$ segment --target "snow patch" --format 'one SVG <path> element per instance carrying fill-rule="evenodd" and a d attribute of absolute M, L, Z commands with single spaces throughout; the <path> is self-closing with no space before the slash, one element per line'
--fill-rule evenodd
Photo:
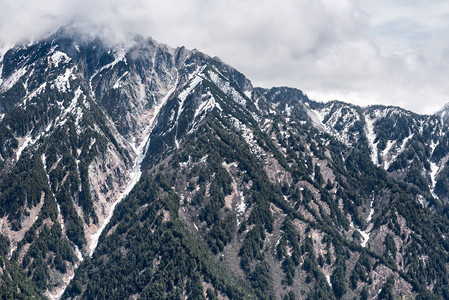
<path fill-rule="evenodd" d="M 245 203 L 245 199 L 242 191 L 240 191 L 239 194 L 239 202 L 236 207 L 237 214 L 236 217 L 237 221 L 237 225 L 240 226 L 241 222 L 241 218 L 242 219 L 247 208 L 247 204 Z"/>
<path fill-rule="evenodd" d="M 325 131 L 326 131 L 326 129 L 323 123 L 323 121 L 325 117 L 320 111 L 310 109 L 309 107 L 308 109 L 306 109 L 307 114 L 311 120 L 314 125 L 319 129 Z"/>
<path fill-rule="evenodd" d="M 287 103 L 285 107 L 285 113 L 288 114 L 286 115 L 290 117 L 291 115 L 291 114 L 293 107 L 288 105 Z"/>
<path fill-rule="evenodd" d="M 127 51 L 124 45 L 120 47 L 113 50 L 114 61 L 110 63 L 103 66 L 92 75 L 90 79 L 90 83 L 92 83 L 92 80 L 100 73 L 107 69 L 111 69 L 112 68 L 118 63 L 121 61 L 126 61 L 126 55 Z"/>
<path fill-rule="evenodd" d="M 75 124 L 76 130 L 78 137 L 81 133 L 81 126 L 79 125 L 83 117 L 83 112 L 81 107 L 77 107 L 76 110 L 76 115 Z"/>
<path fill-rule="evenodd" d="M 332 104 L 319 110 L 313 110 L 306 104 L 305 108 L 309 117 L 317 128 L 330 134 L 335 137 L 341 142 L 346 145 L 351 146 L 353 141 L 357 139 L 354 133 L 351 129 L 360 119 L 359 113 L 353 108 L 349 106 L 341 106 L 334 110 L 335 104 Z M 291 110 L 291 107 L 286 107 L 290 110 Z"/>
<path fill-rule="evenodd" d="M 373 206 L 374 198 L 370 203 L 370 212 L 366 220 L 366 221 L 369 225 L 365 231 L 363 231 L 359 230 L 359 231 L 363 238 L 363 240 L 361 244 L 362 247 L 366 247 L 367 244 L 369 240 L 371 232 L 371 228 L 369 227 L 372 227 L 371 224 L 370 225 L 374 212 Z"/>
<path fill-rule="evenodd" d="M 438 197 L 434 192 L 435 187 L 436 183 L 436 179 L 439 169 L 439 165 L 429 160 L 430 166 L 430 173 L 431 183 L 430 190 L 433 197 L 438 199 Z M 431 154 L 432 156 L 435 149 L 438 145 L 438 143 L 434 143 L 434 141 L 433 140 L 430 146 L 431 150 Z"/>
<path fill-rule="evenodd" d="M 404 139 L 401 145 L 394 156 L 393 154 L 389 161 L 386 160 L 384 166 L 385 170 L 389 170 L 388 169 L 390 166 L 405 149 L 405 148 L 409 141 L 413 138 L 414 134 L 412 133 L 411 135 Z"/>
<path fill-rule="evenodd" d="M 170 117 L 169 118 L 169 123 L 172 123 L 174 121 L 176 112 L 173 110 L 171 113 Z"/>
<path fill-rule="evenodd" d="M 19 143 L 19 147 L 16 153 L 16 161 L 18 161 L 19 160 L 22 153 L 26 148 L 35 144 L 43 135 L 49 131 L 51 127 L 51 122 L 46 128 L 44 132 L 42 132 L 34 138 L 32 136 L 31 132 L 26 135 L 25 137 L 19 138 L 18 137 Z"/>
<path fill-rule="evenodd" d="M 209 91 L 207 94 L 208 100 L 205 101 L 200 104 L 196 110 L 194 114 L 194 119 L 198 116 L 212 110 L 215 106 L 216 107 L 221 111 L 222 111 L 222 109 L 220 105 L 215 101 L 215 99 L 212 94 L 211 95 Z"/>
<path fill-rule="evenodd" d="M 205 69 L 204 68 L 203 66 L 199 71 L 194 73 L 193 78 L 190 79 L 190 81 L 189 86 L 180 93 L 178 95 L 179 104 L 177 113 L 176 114 L 176 121 L 175 125 L 176 129 L 175 134 L 175 144 L 176 148 L 179 148 L 179 142 L 177 139 L 178 128 L 178 124 L 179 118 L 184 108 L 184 103 L 186 99 L 196 87 L 196 86 L 202 82 L 203 78 L 199 76 L 199 72 L 200 72 Z M 178 82 L 178 79 L 175 81 Z"/>
<path fill-rule="evenodd" d="M 277 251 L 277 246 L 279 245 L 281 238 L 281 237 L 280 235 L 275 245 L 275 251 Z"/>
<path fill-rule="evenodd" d="M 28 69 L 28 67 L 23 67 L 16 71 L 12 74 L 5 80 L 2 80 L 1 82 L 0 89 L 0 93 L 2 93 L 10 89 L 27 73 Z"/>
<path fill-rule="evenodd" d="M 78 88 L 74 94 L 75 94 L 70 104 L 67 108 L 65 108 L 62 114 L 57 117 L 56 122 L 55 122 L 57 126 L 62 126 L 66 123 L 67 119 L 67 114 L 72 113 L 76 113 L 75 109 L 78 102 L 79 97 L 83 94 L 83 92 L 79 86 Z M 58 105 L 61 106 L 64 104 L 62 102 L 58 102 Z"/>
<path fill-rule="evenodd" d="M 212 94 L 208 91 L 206 95 L 203 96 L 203 99 L 207 99 L 201 103 L 197 108 L 195 111 L 193 121 L 194 119 L 194 121 L 189 132 L 193 132 L 201 122 L 206 116 L 207 112 L 211 111 L 215 108 L 217 108 L 221 113 L 223 110 L 220 105 L 215 99 Z"/>
<path fill-rule="evenodd" d="M 369 146 L 371 150 L 371 159 L 374 165 L 378 166 L 379 165 L 378 160 L 378 152 L 377 143 L 375 143 L 376 137 L 374 130 L 374 124 L 376 120 L 375 118 L 373 119 L 366 115 L 365 114 L 366 130 L 366 136 L 368 140 Z"/>
<path fill-rule="evenodd" d="M 387 170 L 393 161 L 391 159 L 390 160 L 388 156 L 393 146 L 396 142 L 397 141 L 388 140 L 385 148 L 382 152 L 381 155 L 384 162 L 384 169 Z"/>
<path fill-rule="evenodd" d="M 20 145 L 17 151 L 16 156 L 16 161 L 19 161 L 21 155 L 24 149 L 30 145 L 34 144 L 31 134 L 28 134 L 27 136 L 20 141 L 22 139 L 19 139 L 19 145 Z"/>
<path fill-rule="evenodd" d="M 98 244 L 99 237 L 112 218 L 114 211 L 116 207 L 129 193 L 134 187 L 140 179 L 142 174 L 141 165 L 147 153 L 150 142 L 150 136 L 153 129 L 156 123 L 157 117 L 161 109 L 166 103 L 168 99 L 174 91 L 177 85 L 178 79 L 172 88 L 161 100 L 154 108 L 153 113 L 148 126 L 145 132 L 145 137 L 142 141 L 138 146 L 134 148 L 137 154 L 130 177 L 129 181 L 125 188 L 121 193 L 118 198 L 112 205 L 108 215 L 104 221 L 102 226 L 90 237 L 91 241 L 89 247 L 89 255 L 91 258 Z"/>
<path fill-rule="evenodd" d="M 109 223 L 113 215 L 114 211 L 116 207 L 129 193 L 134 187 L 140 179 L 142 173 L 141 168 L 141 164 L 145 156 L 147 148 L 148 139 L 144 139 L 137 149 L 138 155 L 134 163 L 132 171 L 130 174 L 130 179 L 128 183 L 123 191 L 119 196 L 117 200 L 112 205 L 109 212 L 108 216 L 104 219 L 103 224 L 90 238 L 91 242 L 89 246 L 90 251 L 89 255 L 91 258 L 98 244 L 99 237 L 105 228 Z"/>
<path fill-rule="evenodd" d="M 51 85 L 52 88 L 56 87 L 58 91 L 62 92 L 66 92 L 71 89 L 70 88 L 70 80 L 72 80 L 76 78 L 76 77 L 73 73 L 75 67 L 65 69 L 65 73 L 58 76 L 55 80 L 54 84 Z"/>
<path fill-rule="evenodd" d="M 54 299 L 56 300 L 60 299 L 65 291 L 65 290 L 67 286 L 65 286 L 65 287 L 58 291 L 53 294 L 50 292 L 47 293 L 47 297 L 48 295 L 50 299 Z M 69 282 L 74 278 L 74 274 L 73 274 L 68 277 L 68 282 Z"/>
<path fill-rule="evenodd" d="M 382 156 L 385 157 L 390 151 L 392 147 L 395 143 L 395 141 L 389 140 L 388 139 L 387 144 L 385 148 L 382 152 Z"/>
<path fill-rule="evenodd" d="M 121 80 L 130 73 L 128 72 L 130 71 L 125 71 L 123 75 L 119 77 L 113 86 L 113 89 L 117 89 L 121 87 L 122 86 L 121 84 Z"/>
<path fill-rule="evenodd" d="M 180 162 L 180 166 L 183 168 L 185 168 L 192 164 L 192 160 L 190 155 L 189 154 L 188 160 L 185 162 Z"/>
<path fill-rule="evenodd" d="M 58 216 L 57 218 L 60 223 L 62 232 L 66 231 L 65 230 L 65 225 L 64 220 L 62 216 L 60 206 L 58 202 L 57 205 Z"/>
<path fill-rule="evenodd" d="M 368 216 L 367 217 L 366 221 L 368 225 L 367 229 L 363 231 L 358 228 L 355 227 L 353 222 L 351 220 L 350 225 L 351 228 L 355 228 L 362 236 L 363 239 L 361 243 L 361 246 L 365 248 L 366 247 L 369 240 L 373 224 L 371 223 L 374 212 L 373 206 L 374 198 L 374 196 L 372 201 L 371 199 L 370 206 L 370 211 Z"/>
<path fill-rule="evenodd" d="M 251 152 L 259 156 L 261 155 L 262 151 L 255 138 L 253 133 L 251 129 L 249 129 L 246 125 L 236 118 L 234 117 L 230 117 L 230 121 L 233 126 L 240 132 L 241 132 L 241 136 L 242 136 L 249 146 Z"/>
<path fill-rule="evenodd" d="M 399 154 L 404 151 L 406 146 L 410 140 L 414 137 L 414 133 L 411 134 L 411 135 L 404 139 L 402 145 L 401 145 L 399 150 L 398 153 Z"/>
<path fill-rule="evenodd" d="M 27 101 L 28 100 L 33 98 L 40 94 L 44 91 L 47 84 L 47 82 L 44 82 L 43 84 L 36 89 L 26 97 L 25 98 L 23 102 L 23 105 L 25 105 Z"/>
<path fill-rule="evenodd" d="M 242 191 L 239 192 L 240 200 L 240 201 L 238 205 L 237 206 L 237 212 L 241 213 L 242 214 L 246 211 L 247 205 L 246 205 L 244 196 Z"/>
<path fill-rule="evenodd" d="M 269 128 L 273 122 L 272 120 L 268 119 L 264 119 L 264 121 L 261 127 L 263 131 L 266 131 L 264 132 L 268 131 Z"/>
<path fill-rule="evenodd" d="M 202 82 L 203 79 L 197 74 L 190 82 L 189 86 L 181 92 L 178 96 L 180 103 L 179 109 L 182 109 L 179 111 L 178 109 L 178 118 L 181 111 L 182 112 L 184 102 L 189 94 L 191 93 L 193 89 L 195 89 L 198 84 Z"/>
<path fill-rule="evenodd" d="M 366 220 L 367 223 L 370 223 L 372 219 L 374 212 L 373 203 L 374 201 L 372 200 L 370 204 L 370 212 Z"/>
<path fill-rule="evenodd" d="M 331 281 L 330 276 L 328 273 L 326 276 L 326 280 L 330 287 L 332 288 L 332 284 Z"/>
<path fill-rule="evenodd" d="M 422 195 L 418 195 L 417 197 L 417 201 L 424 207 L 427 207 L 428 203 Z"/>
<path fill-rule="evenodd" d="M 439 169 L 438 165 L 436 163 L 432 162 L 430 162 L 430 167 L 431 187 L 430 189 L 433 197 L 436 198 L 438 198 L 434 191 L 435 189 L 436 181 L 436 177 L 438 173 Z"/>
<path fill-rule="evenodd" d="M 431 193 L 434 198 L 439 199 L 439 197 L 434 193 L 436 182 L 436 178 L 440 170 L 440 167 L 444 165 L 446 162 L 446 158 L 438 164 L 435 163 L 429 160 L 431 169 L 430 173 L 431 181 L 431 188 L 430 186 Z M 441 137 L 445 134 L 443 134 L 443 129 L 445 121 L 444 120 L 444 116 L 447 112 L 448 105 L 447 103 L 443 109 L 444 110 L 439 121 L 441 123 L 438 135 Z M 439 142 L 435 144 L 433 140 L 430 146 L 431 148 L 431 156 L 433 156 L 433 153 L 436 147 L 438 146 Z"/>
<path fill-rule="evenodd" d="M 53 65 L 53 66 L 57 68 L 61 62 L 64 63 L 66 63 L 70 61 L 71 60 L 66 53 L 59 51 L 55 51 L 50 58 Z"/>
<path fill-rule="evenodd" d="M 3 62 L 4 56 L 6 53 L 11 47 L 7 46 L 5 47 L 0 47 L 0 89 L 2 86 L 3 80 L 2 76 L 3 70 Z"/>
<path fill-rule="evenodd" d="M 211 71 L 208 72 L 210 78 L 215 85 L 229 97 L 234 101 L 243 106 L 246 106 L 246 101 L 239 92 L 238 92 L 232 87 L 230 85 L 229 81 L 226 81 L 222 79 L 222 77 L 215 72 Z"/>
<path fill-rule="evenodd" d="M 370 233 L 367 233 L 369 232 L 359 230 L 359 231 L 363 238 L 363 240 L 361 244 L 361 246 L 365 248 L 368 242 L 370 237 Z"/>

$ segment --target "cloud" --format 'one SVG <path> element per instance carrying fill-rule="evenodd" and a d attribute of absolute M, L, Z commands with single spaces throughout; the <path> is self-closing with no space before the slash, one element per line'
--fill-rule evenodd
<path fill-rule="evenodd" d="M 174 46 L 184 45 L 189 48 L 196 48 L 212 56 L 218 56 L 247 75 L 255 85 L 270 87 L 274 85 L 286 85 L 300 88 L 312 97 L 321 100 L 337 99 L 362 105 L 378 103 L 399 105 L 418 112 L 431 113 L 448 101 L 449 87 L 444 81 L 449 74 L 449 26 L 448 22 L 449 6 L 442 0 L 413 0 L 411 6 L 409 0 L 388 1 L 348 0 L 285 0 L 281 2 L 272 0 L 164 0 L 131 0 L 127 1 L 109 0 L 61 0 L 57 1 L 41 0 L 6 0 L 0 13 L 0 44 L 9 44 L 32 38 L 36 39 L 56 30 L 61 26 L 72 23 L 82 28 L 87 33 L 100 35 L 112 43 L 126 42 L 132 34 L 151 36 L 156 40 Z"/>

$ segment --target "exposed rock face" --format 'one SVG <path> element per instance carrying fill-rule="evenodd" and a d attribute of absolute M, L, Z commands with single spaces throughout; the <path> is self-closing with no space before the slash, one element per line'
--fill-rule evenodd
<path fill-rule="evenodd" d="M 284 87 L 268 89 L 253 88 L 250 81 L 233 68 L 196 50 L 174 49 L 150 40 L 138 40 L 133 47 L 110 47 L 97 40 L 83 40 L 65 28 L 47 39 L 31 45 L 12 48 L 1 58 L 0 97 L 0 238 L 0 253 L 25 272 L 37 289 L 50 298 L 105 297 L 114 293 L 121 298 L 180 298 L 195 297 L 300 299 L 317 297 L 350 299 L 364 293 L 369 299 L 385 293 L 398 297 L 426 296 L 428 289 L 441 298 L 447 297 L 448 266 L 440 261 L 447 261 L 449 245 L 446 240 L 449 224 L 447 219 L 449 142 L 447 137 L 448 125 L 444 110 L 435 116 L 420 116 L 399 108 L 377 106 L 362 108 L 341 102 L 319 103 L 310 100 L 301 91 Z"/>
<path fill-rule="evenodd" d="M 3 100 L 3 113 L 14 115 L 5 119 L 3 141 L 2 161 L 4 172 L 20 172 L 19 162 L 23 157 L 33 159 L 36 151 L 44 154 L 48 184 L 42 193 L 47 196 L 46 201 L 55 203 L 58 207 L 56 220 L 49 215 L 30 231 L 38 230 L 47 220 L 52 220 L 50 227 L 61 226 L 63 234 L 74 254 L 79 249 L 85 256 L 93 251 L 100 233 L 117 202 L 124 197 L 123 193 L 130 183 L 136 181 L 134 171 L 140 172 L 140 164 L 146 151 L 149 135 L 157 122 L 159 110 L 178 86 L 178 77 L 182 76 L 179 68 L 183 66 L 183 62 L 191 53 L 182 48 L 172 49 L 149 40 L 139 42 L 131 49 L 120 47 L 109 49 L 98 40 L 88 41 L 71 38 L 65 28 L 52 37 L 29 47 L 19 47 L 7 52 L 2 59 L 1 87 Z M 2 232 L 11 239 L 11 254 L 38 217 L 49 213 L 41 210 L 45 201 L 43 197 L 39 203 L 21 202 L 30 207 L 25 210 L 14 208 L 17 231 L 11 230 L 7 218 L 12 211 L 3 211 Z M 47 280 L 52 282 L 52 295 L 58 294 L 58 286 L 64 287 L 68 282 L 61 277 L 59 281 L 51 273 Z M 19 129 L 14 124 L 18 118 L 26 117 L 30 114 L 36 115 Z M 78 264 L 70 261 L 66 266 L 72 274 Z M 11 200 L 18 195 L 4 195 L 4 201 Z"/>

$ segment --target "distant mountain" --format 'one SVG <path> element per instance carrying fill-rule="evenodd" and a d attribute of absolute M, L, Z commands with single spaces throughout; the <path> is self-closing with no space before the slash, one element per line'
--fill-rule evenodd
<path fill-rule="evenodd" d="M 110 46 L 98 38 L 88 39 L 65 26 L 50 37 L 30 45 L 16 46 L 0 57 L 0 263 L 0 294 L 7 298 L 27 297 L 113 299 L 387 299 L 398 298 L 437 299 L 448 298 L 449 224 L 449 152 L 447 108 L 432 116 L 419 115 L 396 107 L 372 106 L 364 108 L 338 101 L 323 103 L 312 101 L 300 90 L 284 87 L 268 89 L 255 88 L 243 74 L 219 60 L 195 50 L 168 47 L 151 39 L 136 38 L 133 47 Z"/>
<path fill-rule="evenodd" d="M 372 163 L 386 170 L 396 178 L 411 184 L 420 190 L 415 193 L 420 202 L 434 209 L 438 209 L 449 200 L 447 175 L 448 147 L 448 124 L 444 109 L 434 115 L 418 115 L 409 111 L 396 107 L 371 106 L 366 108 L 362 108 L 339 102 L 331 102 L 324 104 L 317 104 L 313 111 L 318 118 L 315 118 L 315 124 L 344 143 L 361 150 L 371 157 Z"/>

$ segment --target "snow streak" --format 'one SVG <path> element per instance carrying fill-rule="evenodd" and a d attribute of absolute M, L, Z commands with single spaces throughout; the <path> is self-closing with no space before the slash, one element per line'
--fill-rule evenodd
<path fill-rule="evenodd" d="M 161 108 L 165 105 L 168 99 L 174 91 L 177 85 L 177 80 L 173 87 L 159 103 L 155 106 L 152 118 L 150 120 L 149 125 L 147 128 L 145 137 L 139 145 L 135 149 L 137 156 L 134 163 L 132 171 L 130 174 L 130 179 L 128 183 L 123 191 L 115 202 L 113 203 L 110 211 L 102 226 L 91 236 L 90 251 L 89 255 L 91 258 L 98 244 L 99 237 L 100 237 L 103 231 L 110 221 L 113 215 L 114 211 L 116 207 L 129 193 L 134 187 L 140 179 L 142 173 L 141 168 L 141 164 L 145 157 L 150 143 L 150 136 L 152 131 L 154 127 Z"/>

